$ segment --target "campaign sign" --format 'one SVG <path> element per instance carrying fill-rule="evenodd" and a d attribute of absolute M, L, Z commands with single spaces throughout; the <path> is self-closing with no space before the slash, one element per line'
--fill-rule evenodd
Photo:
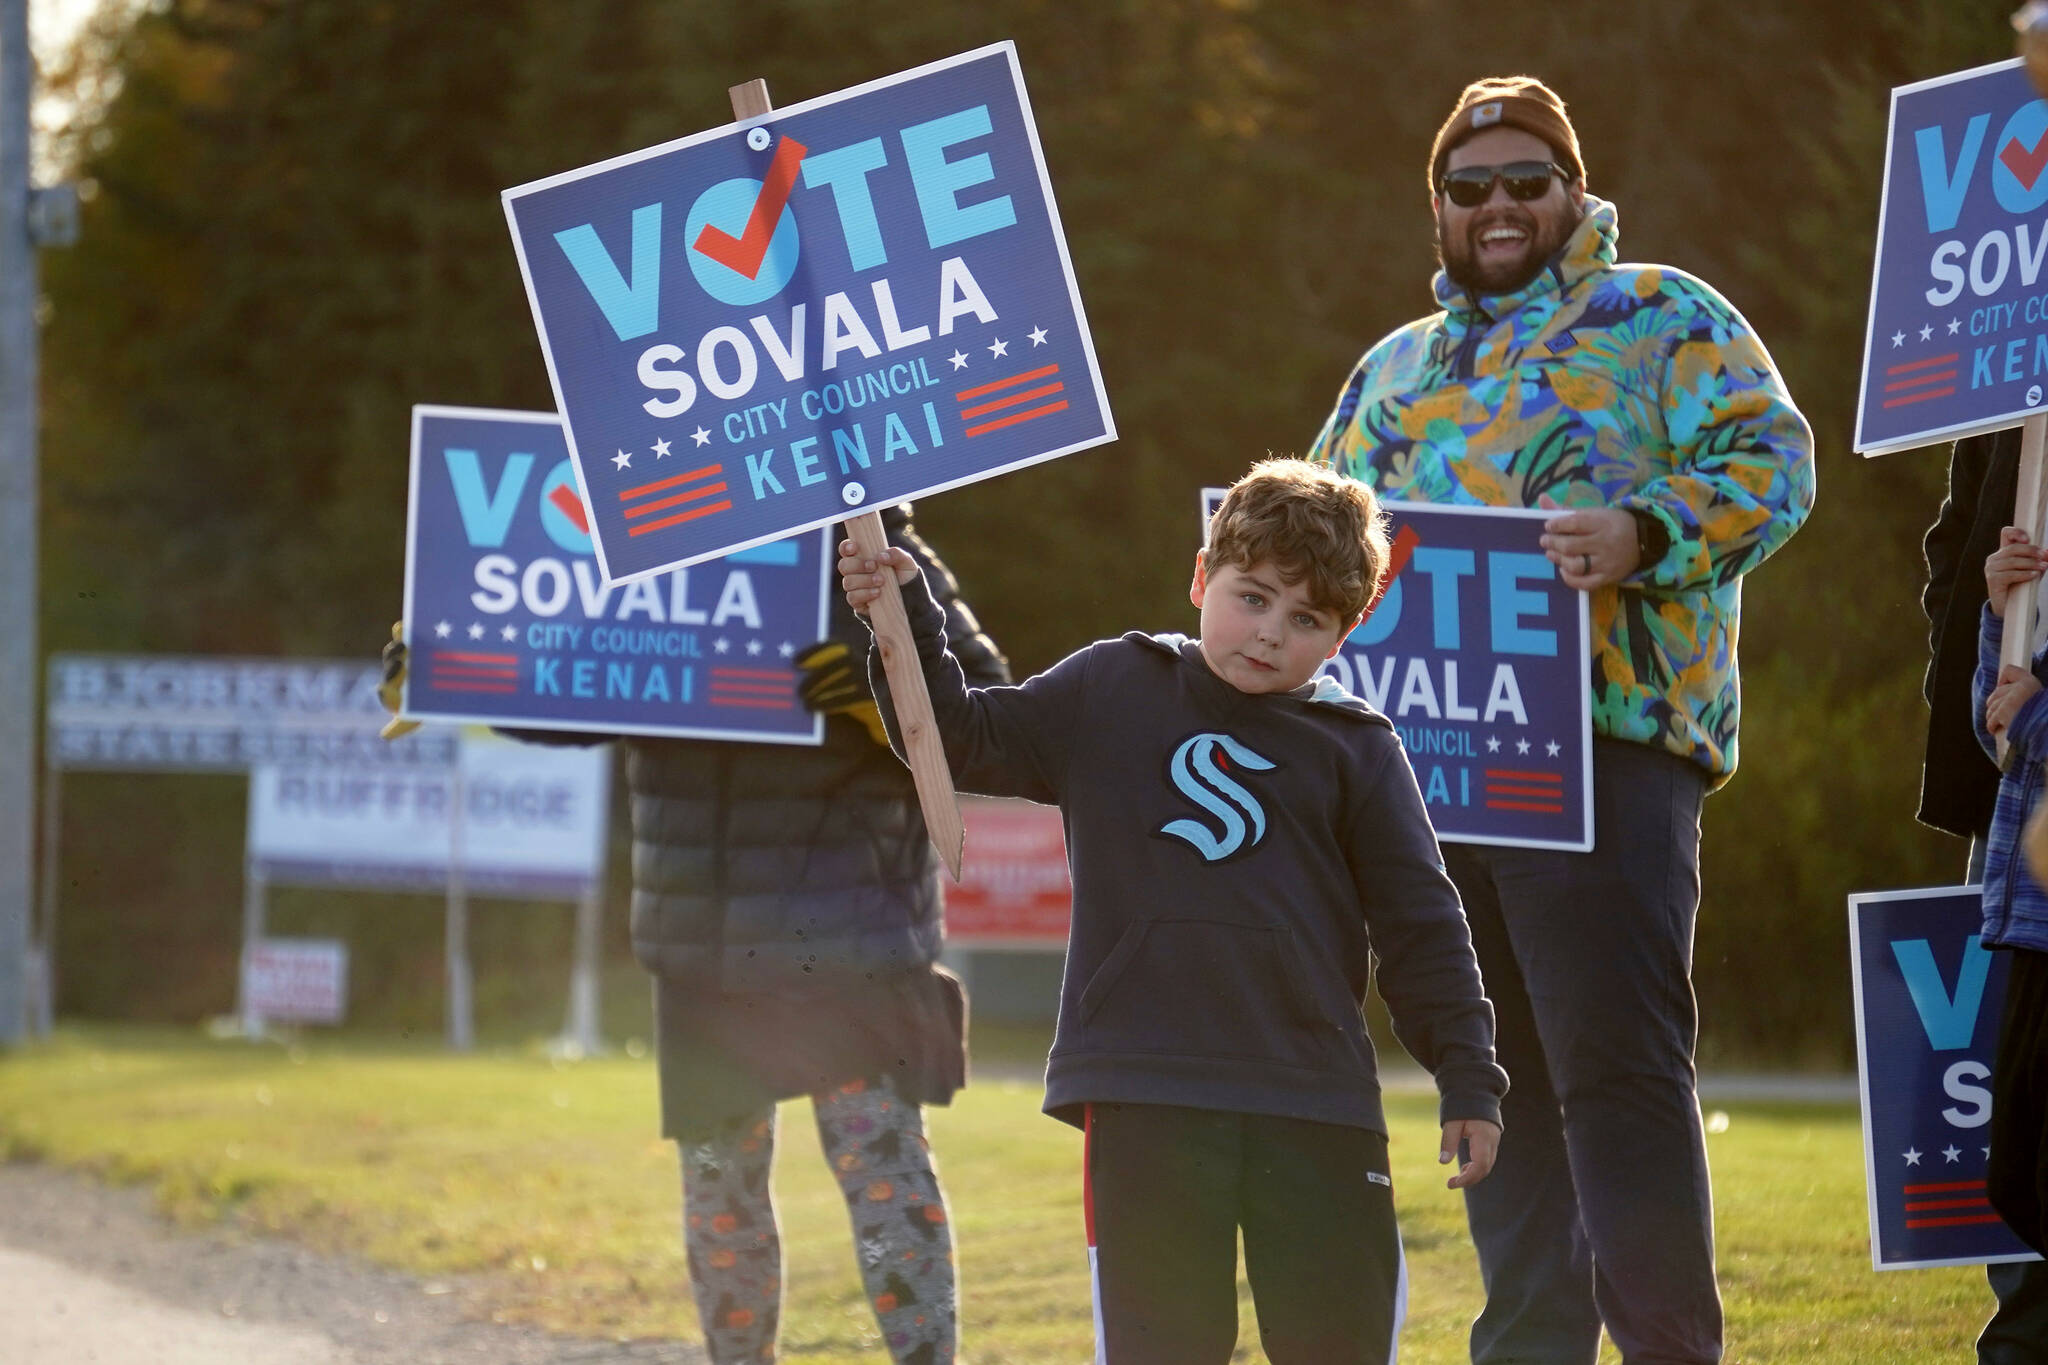
<path fill-rule="evenodd" d="M 503 192 L 504 203 L 606 582 L 635 579 L 1113 440 L 1113 426 L 1013 47 L 1008 42 Z"/>
<path fill-rule="evenodd" d="M 1880 1270 L 2036 1259 L 1990 1208 L 1986 1195 L 1992 1066 L 2010 956 L 1980 945 L 1981 887 L 1971 886 L 1851 895 L 1849 911 L 1873 1266 Z"/>
<path fill-rule="evenodd" d="M 554 414 L 421 406 L 414 409 L 404 609 L 410 655 L 403 714 L 413 717 L 579 731 L 815 744 L 823 741 L 823 719 L 800 705 L 793 656 L 828 633 L 828 532 L 816 531 L 757 546 L 722 559 L 621 584 L 605 584 L 595 565 L 584 502 L 577 491 L 560 421 Z"/>
<path fill-rule="evenodd" d="M 975 855 L 965 863 L 960 880 L 945 893 L 946 938 L 958 946 L 979 949 L 1058 949 L 1066 946 L 1071 918 L 1071 887 L 1060 812 L 1055 808 L 1015 799 L 962 796 L 958 799 L 968 842 Z"/>
<path fill-rule="evenodd" d="M 1394 535 L 1390 578 L 1380 601 L 1322 670 L 1394 722 L 1416 771 L 1429 816 L 1441 841 L 1588 851 L 1593 846 L 1589 614 L 1586 595 L 1564 585 L 1539 545 L 1544 521 L 1556 513 L 1540 509 L 1452 506 L 1384 501 Z M 1226 489 L 1203 489 L 1203 537 Z"/>
<path fill-rule="evenodd" d="M 2038 97 L 2018 60 L 2011 60 L 1894 89 L 1893 94 L 1855 448 L 1872 455 L 2019 424 L 2026 415 L 2048 408 L 2048 156 L 2048 102 Z"/>
<path fill-rule="evenodd" d="M 458 833 L 450 816 L 455 801 L 454 774 L 447 770 L 364 768 L 347 765 L 259 766 L 251 774 L 247 835 L 248 858 L 271 881 L 297 885 L 437 890 L 445 886 L 458 837 L 465 884 L 478 893 L 546 899 L 574 899 L 602 876 L 609 809 L 609 750 L 602 746 L 568 747 L 523 744 L 478 733 L 462 737 L 459 760 L 464 816 Z"/>

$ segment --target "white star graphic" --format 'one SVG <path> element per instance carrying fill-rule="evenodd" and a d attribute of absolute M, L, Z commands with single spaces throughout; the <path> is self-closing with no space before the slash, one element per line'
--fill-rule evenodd
<path fill-rule="evenodd" d="M 615 468 L 623 470 L 630 467 L 631 455 L 620 449 L 613 460 Z"/>
<path fill-rule="evenodd" d="M 1952 1164 L 1957 1162 L 1961 1154 L 1959 1149 L 1952 1145 L 1948 1148 L 1943 1150 L 1942 1153 L 1947 1163 Z"/>
<path fill-rule="evenodd" d="M 992 357 L 1002 357 L 1007 355 L 1007 342 L 998 338 L 990 344 L 988 348 L 991 353 Z"/>
<path fill-rule="evenodd" d="M 1894 348 L 1902 346 L 1905 337 L 1903 332 L 1896 332 L 1891 339 Z"/>
<path fill-rule="evenodd" d="M 1028 335 L 1034 347 L 1045 344 L 1047 334 L 1045 328 L 1039 327 L 1033 329 Z"/>
<path fill-rule="evenodd" d="M 652 449 L 657 459 L 664 458 L 670 454 L 670 442 L 665 439 L 661 439 L 654 443 Z"/>
<path fill-rule="evenodd" d="M 1923 325 L 1919 333 L 1919 340 L 1926 341 L 1932 338 L 1933 329 L 1931 325 Z"/>
<path fill-rule="evenodd" d="M 1557 741 L 1553 740 L 1546 743 L 1546 751 L 1548 756 L 1555 757 L 1559 755 L 1561 751 L 1561 746 Z"/>
<path fill-rule="evenodd" d="M 516 640 L 517 636 L 517 630 L 515 626 L 509 623 L 501 629 L 501 636 L 504 641 L 510 642 Z"/>
<path fill-rule="evenodd" d="M 747 642 L 746 651 L 749 656 L 760 656 L 763 647 L 759 640 L 751 640 Z"/>
<path fill-rule="evenodd" d="M 1499 752 L 1501 745 L 1500 740 L 1496 737 L 1489 737 L 1487 741 L 1487 748 L 1489 753 L 1495 753 Z"/>
<path fill-rule="evenodd" d="M 692 438 L 696 445 L 700 447 L 708 444 L 710 440 L 710 432 L 701 426 L 692 433 Z"/>
<path fill-rule="evenodd" d="M 966 355 L 957 349 L 949 359 L 955 370 L 960 370 L 966 368 L 968 361 Z"/>
<path fill-rule="evenodd" d="M 1909 1166 L 1918 1166 L 1923 1154 L 1916 1149 L 1909 1149 L 1902 1155 Z"/>
<path fill-rule="evenodd" d="M 1991 1151 L 1990 1147 L 1986 1146 L 1982 1150 L 1985 1157 L 1988 1160 Z"/>
<path fill-rule="evenodd" d="M 444 620 L 437 623 L 434 629 L 437 638 L 447 638 L 450 634 L 452 630 L 452 626 L 450 622 Z"/>
<path fill-rule="evenodd" d="M 1961 324 L 1959 318 L 1952 318 L 1947 325 L 1947 333 L 1952 336 L 1958 334 Z"/>
<path fill-rule="evenodd" d="M 785 641 L 778 646 L 778 654 L 785 659 L 791 658 L 795 652 L 795 647 L 792 642 Z"/>
<path fill-rule="evenodd" d="M 730 648 L 730 643 L 728 639 L 724 638 L 720 638 L 714 641 L 714 652 L 721 654 L 729 653 Z"/>
<path fill-rule="evenodd" d="M 1530 742 L 1525 739 L 1517 741 L 1516 747 L 1518 755 L 1526 755 L 1530 753 L 1531 749 Z"/>
<path fill-rule="evenodd" d="M 479 623 L 473 623 L 467 628 L 467 633 L 470 639 L 474 640 L 481 639 L 484 634 L 484 627 Z"/>

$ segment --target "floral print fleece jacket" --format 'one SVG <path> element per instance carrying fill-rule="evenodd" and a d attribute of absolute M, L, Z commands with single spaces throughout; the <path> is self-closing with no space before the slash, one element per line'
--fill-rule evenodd
<path fill-rule="evenodd" d="M 1815 488 L 1811 433 L 1757 335 L 1731 305 L 1704 282 L 1669 266 L 1617 263 L 1615 207 L 1588 195 L 1585 216 L 1561 251 L 1521 291 L 1473 297 L 1439 271 L 1433 287 L 1441 311 L 1406 325 L 1372 347 L 1354 369 L 1309 456 L 1371 484 L 1383 498 L 1431 503 L 1537 506 L 1546 494 L 1567 509 L 1606 506 L 1645 510 L 1663 525 L 1669 545 L 1660 559 L 1591 594 L 1593 724 L 1596 734 L 1654 746 L 1698 763 L 1718 786 L 1736 769 L 1740 690 L 1736 659 L 1741 578 L 1784 544 L 1811 511 Z"/>

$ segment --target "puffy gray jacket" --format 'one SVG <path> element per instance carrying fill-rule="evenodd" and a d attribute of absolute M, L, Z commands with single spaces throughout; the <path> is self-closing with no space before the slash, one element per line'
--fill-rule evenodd
<path fill-rule="evenodd" d="M 847 982 L 931 964 L 943 938 L 939 862 L 930 844 L 909 771 L 852 719 L 831 717 L 822 747 L 653 739 L 623 739 L 634 837 L 631 933 L 641 965 L 666 980 L 729 991 L 780 991 Z M 907 508 L 883 513 L 890 540 L 917 558 L 947 615 L 947 638 L 973 686 L 1007 683 L 1008 665 L 958 595 L 958 584 L 911 528 Z M 831 634 L 849 644 L 857 672 L 870 637 L 841 599 L 834 599 Z"/>

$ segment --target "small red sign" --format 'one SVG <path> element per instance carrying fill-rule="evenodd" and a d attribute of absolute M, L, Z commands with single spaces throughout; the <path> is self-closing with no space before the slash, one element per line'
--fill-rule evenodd
<path fill-rule="evenodd" d="M 945 889 L 948 939 L 964 947 L 1064 948 L 1071 918 L 1071 893 L 1059 810 L 1019 800 L 963 797 L 959 800 L 966 833 L 966 854 L 960 882 Z"/>

